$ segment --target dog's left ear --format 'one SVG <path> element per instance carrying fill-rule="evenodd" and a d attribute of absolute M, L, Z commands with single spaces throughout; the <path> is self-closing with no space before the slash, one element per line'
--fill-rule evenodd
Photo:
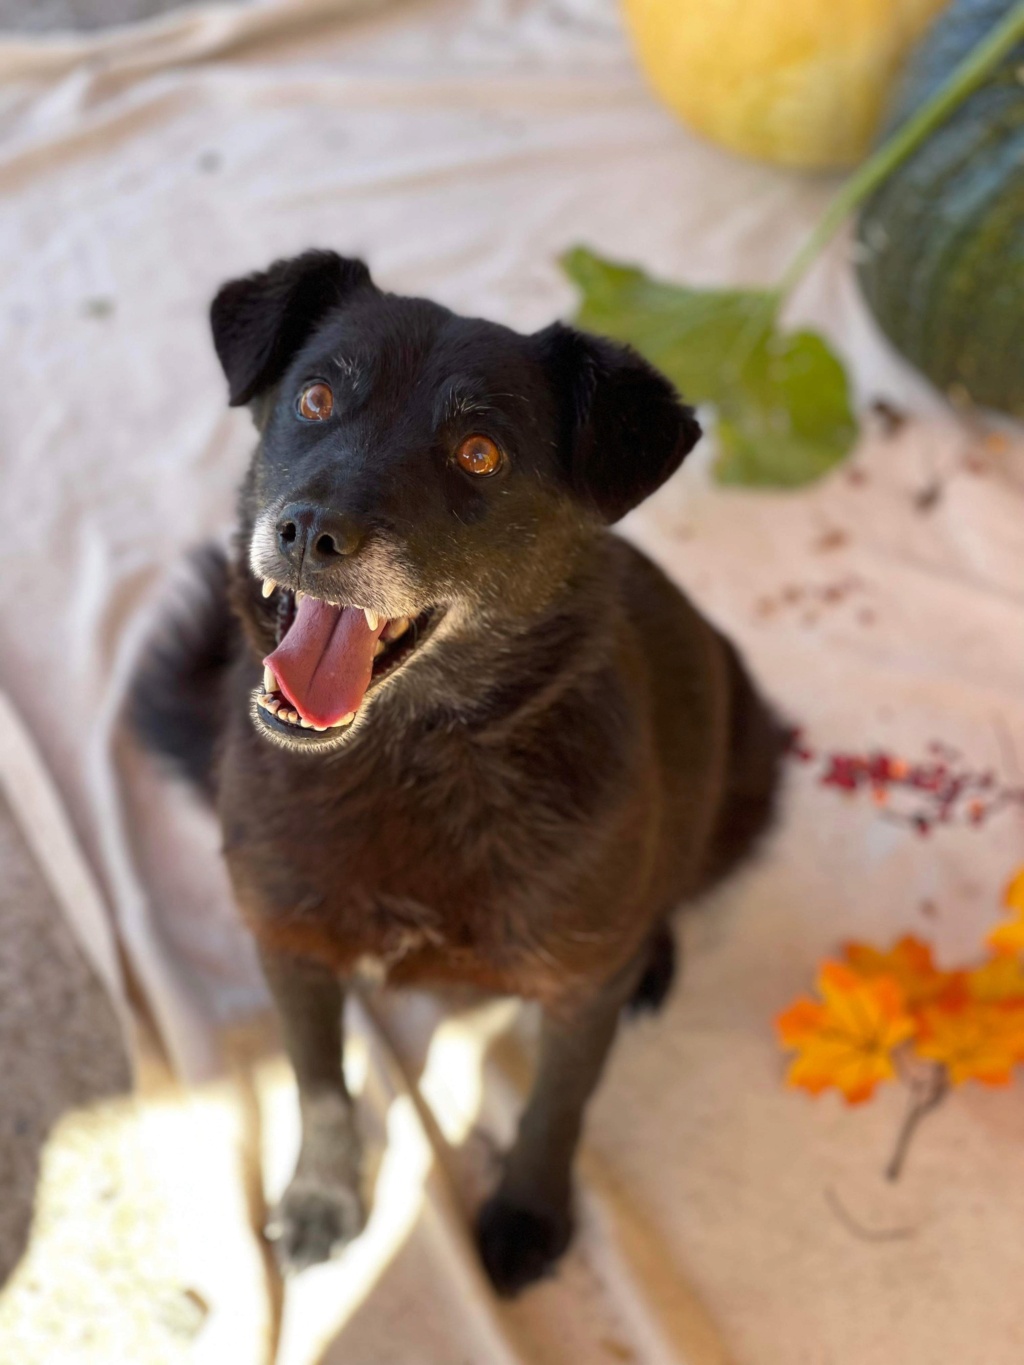
<path fill-rule="evenodd" d="M 561 457 L 569 485 L 609 523 L 617 521 L 667 480 L 702 434 L 692 409 L 682 403 L 669 381 L 630 348 L 555 323 L 536 335 L 542 359 L 553 384 L 561 415 Z"/>
<path fill-rule="evenodd" d="M 364 262 L 324 250 L 311 250 L 293 258 L 276 261 L 265 271 L 226 283 L 211 304 L 210 318 L 215 348 L 229 383 L 229 405 L 238 406 L 248 403 L 280 379 L 295 354 L 329 312 L 361 287 L 374 287 Z"/>

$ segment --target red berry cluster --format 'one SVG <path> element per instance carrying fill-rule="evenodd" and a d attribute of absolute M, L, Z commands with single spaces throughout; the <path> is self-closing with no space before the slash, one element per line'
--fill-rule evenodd
<path fill-rule="evenodd" d="M 971 771 L 958 751 L 936 740 L 928 745 L 929 758 L 915 763 L 880 750 L 862 754 L 847 752 L 818 752 L 805 741 L 802 732 L 796 728 L 789 735 L 788 754 L 798 762 L 819 764 L 819 784 L 851 794 L 867 790 L 886 818 L 909 826 L 924 837 L 937 825 L 965 824 L 980 827 L 997 811 L 1014 805 L 1024 812 L 1024 786 L 1005 785 L 992 770 Z"/>

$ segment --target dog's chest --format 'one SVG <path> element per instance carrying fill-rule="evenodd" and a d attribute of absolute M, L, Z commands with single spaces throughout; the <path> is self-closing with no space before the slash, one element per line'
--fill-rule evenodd
<path fill-rule="evenodd" d="M 305 787 L 263 782 L 259 791 L 260 818 L 250 813 L 227 832 L 226 849 L 239 898 L 258 936 L 333 960 L 340 970 L 406 982 L 446 979 L 532 994 L 525 979 L 566 969 L 562 947 L 582 925 L 566 925 L 565 916 L 587 915 L 577 896 L 582 826 L 594 812 L 568 802 L 564 774 L 548 784 L 517 761 L 474 761 L 473 753 L 423 751 L 415 763 L 363 767 L 342 783 L 321 777 Z"/>

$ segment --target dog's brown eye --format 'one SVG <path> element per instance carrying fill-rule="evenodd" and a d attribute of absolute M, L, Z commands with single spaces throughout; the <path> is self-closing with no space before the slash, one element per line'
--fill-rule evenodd
<path fill-rule="evenodd" d="M 316 383 L 309 386 L 301 393 L 298 403 L 298 411 L 301 417 L 310 421 L 325 421 L 331 416 L 333 409 L 333 393 L 329 386 L 323 383 Z"/>
<path fill-rule="evenodd" d="M 474 435 L 463 440 L 456 451 L 455 458 L 459 465 L 468 472 L 475 475 L 490 475 L 496 472 L 502 463 L 501 451 L 491 439 L 483 435 Z"/>

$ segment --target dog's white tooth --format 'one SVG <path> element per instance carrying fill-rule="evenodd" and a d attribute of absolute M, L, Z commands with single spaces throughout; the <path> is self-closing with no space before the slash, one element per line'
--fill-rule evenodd
<path fill-rule="evenodd" d="M 289 722 L 294 724 L 298 723 L 299 717 L 297 712 L 293 710 L 282 710 L 280 713 L 281 718 Z"/>
<path fill-rule="evenodd" d="M 407 616 L 400 616 L 389 621 L 385 627 L 381 638 L 387 641 L 391 641 L 397 639 L 408 629 L 411 624 L 411 618 Z"/>
<path fill-rule="evenodd" d="M 272 578 L 267 578 L 263 580 L 262 589 L 262 596 L 265 598 L 269 598 L 275 590 L 277 586 L 276 582 Z"/>
<path fill-rule="evenodd" d="M 269 711 L 273 713 L 277 713 L 281 706 L 281 700 L 275 697 L 261 699 L 261 704 Z"/>
<path fill-rule="evenodd" d="M 312 728 L 318 732 L 325 732 L 328 727 L 327 726 L 319 725 L 314 724 Z"/>
<path fill-rule="evenodd" d="M 364 606 L 363 610 L 368 627 L 372 631 L 377 630 L 380 619 L 375 611 Z"/>
<path fill-rule="evenodd" d="M 301 717 L 299 722 L 302 728 L 310 729 L 314 728 L 312 722 L 305 718 L 306 717 Z"/>
<path fill-rule="evenodd" d="M 355 718 L 356 712 L 354 711 L 349 713 L 341 718 L 341 724 L 346 725 L 352 722 Z"/>
<path fill-rule="evenodd" d="M 278 689 L 278 685 L 276 677 L 273 671 L 268 665 L 264 664 L 263 673 L 263 685 L 265 693 L 275 693 Z"/>
<path fill-rule="evenodd" d="M 375 658 L 384 652 L 386 647 L 382 639 L 378 639 L 375 645 L 373 653 Z"/>

